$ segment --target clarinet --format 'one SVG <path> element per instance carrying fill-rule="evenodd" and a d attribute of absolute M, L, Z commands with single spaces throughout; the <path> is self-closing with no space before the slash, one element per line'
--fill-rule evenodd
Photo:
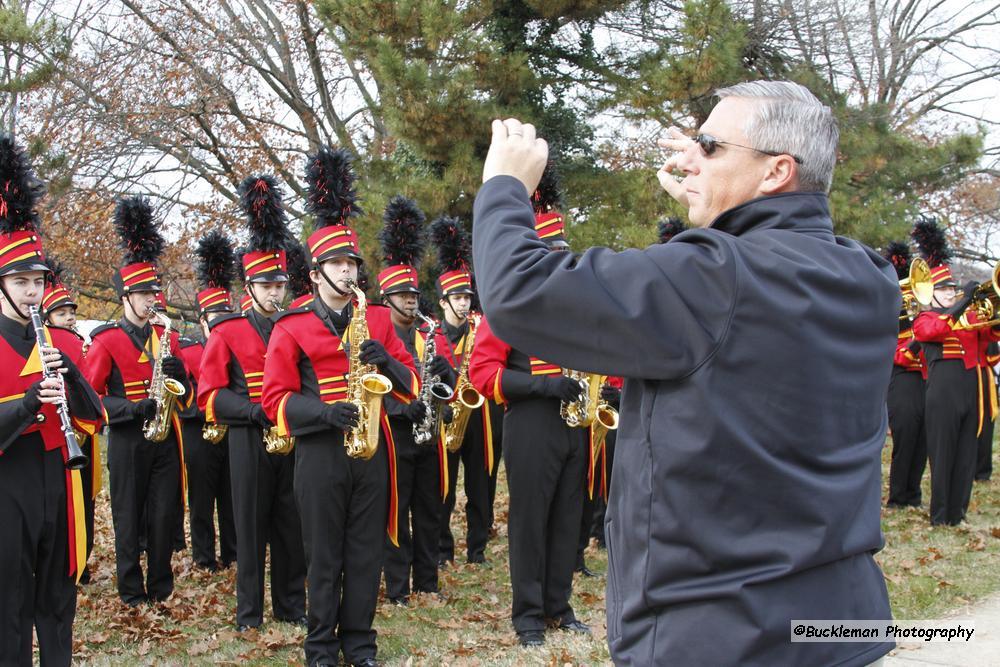
<path fill-rule="evenodd" d="M 37 305 L 30 305 L 29 312 L 35 332 L 43 378 L 48 379 L 56 378 L 60 381 L 62 397 L 55 405 L 57 413 L 60 419 L 60 428 L 64 435 L 68 454 L 67 460 L 65 465 L 67 469 L 78 470 L 85 468 L 89 463 L 89 458 L 82 452 L 71 422 L 66 394 L 65 383 L 61 374 L 47 368 L 42 351 L 42 347 L 49 347 Z"/>

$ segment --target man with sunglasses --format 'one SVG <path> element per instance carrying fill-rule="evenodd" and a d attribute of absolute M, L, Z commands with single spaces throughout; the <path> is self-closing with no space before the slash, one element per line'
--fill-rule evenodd
<path fill-rule="evenodd" d="M 618 252 L 596 247 L 580 255 L 551 252 L 529 232 L 533 215 L 529 198 L 545 166 L 549 149 L 530 124 L 497 120 L 474 210 L 474 256 L 484 311 L 496 335 L 510 345 L 564 367 L 626 377 L 606 529 L 609 558 L 607 616 L 610 651 L 616 664 L 870 664 L 892 649 L 892 643 L 808 643 L 792 641 L 792 621 L 812 619 L 891 619 L 884 578 L 872 555 L 884 544 L 880 529 L 880 453 L 887 425 L 885 402 L 896 337 L 900 293 L 890 263 L 859 243 L 835 236 L 827 199 L 839 135 L 833 113 L 802 86 L 788 82 L 751 82 L 717 91 L 720 101 L 698 132 L 697 142 L 672 129 L 660 145 L 674 152 L 658 173 L 663 187 L 687 209 L 692 228 L 661 244 Z"/>

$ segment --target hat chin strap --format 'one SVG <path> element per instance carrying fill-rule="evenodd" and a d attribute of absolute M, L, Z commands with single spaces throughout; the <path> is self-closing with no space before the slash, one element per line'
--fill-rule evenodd
<path fill-rule="evenodd" d="M 341 290 L 334 281 L 331 280 L 326 273 L 322 263 L 317 265 L 317 270 L 331 288 L 341 296 L 345 297 L 349 296 L 353 296 L 353 292 Z"/>

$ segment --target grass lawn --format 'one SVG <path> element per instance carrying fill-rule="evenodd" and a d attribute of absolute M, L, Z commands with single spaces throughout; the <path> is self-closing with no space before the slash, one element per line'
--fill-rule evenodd
<path fill-rule="evenodd" d="M 120 603 L 114 589 L 114 559 L 110 512 L 106 490 L 98 500 L 96 548 L 91 560 L 94 582 L 80 590 L 75 629 L 75 662 L 90 665 L 264 665 L 303 664 L 302 629 L 271 621 L 268 608 L 262 629 L 239 636 L 234 630 L 234 569 L 213 575 L 193 568 L 189 552 L 174 555 L 175 593 L 165 605 L 129 610 Z M 511 600 L 506 548 L 506 485 L 501 478 L 497 502 L 497 536 L 487 548 L 488 564 L 475 566 L 460 563 L 441 572 L 441 588 L 446 597 L 413 596 L 409 609 L 380 604 L 374 625 L 379 633 L 379 660 L 393 665 L 610 665 L 605 638 L 604 605 L 604 579 L 576 578 L 572 603 L 579 617 L 594 629 L 590 639 L 552 630 L 543 649 L 520 649 L 509 622 Z M 957 528 L 930 528 L 926 510 L 929 493 L 925 483 L 924 509 L 885 510 L 882 516 L 887 545 L 877 558 L 885 573 L 896 619 L 931 618 L 1000 589 L 1000 480 L 975 485 L 968 524 Z M 592 546 L 587 551 L 588 566 L 599 572 L 606 572 L 606 554 Z M 464 553 L 464 515 L 458 510 L 453 520 L 459 553 Z M 888 443 L 883 458 L 885 476 L 888 470 Z M 459 491 L 458 508 L 464 507 L 464 495 Z M 1000 457 L 993 457 L 1000 478 Z"/>

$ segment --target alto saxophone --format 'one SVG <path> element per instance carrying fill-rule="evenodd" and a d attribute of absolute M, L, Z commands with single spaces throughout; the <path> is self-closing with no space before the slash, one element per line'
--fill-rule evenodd
<path fill-rule="evenodd" d="M 295 445 L 295 440 L 293 435 L 280 435 L 278 426 L 274 425 L 264 431 L 263 438 L 263 442 L 265 450 L 268 454 L 274 454 L 287 455 L 292 451 Z M 271 300 L 270 302 L 275 311 L 280 312 L 284 310 L 277 300 Z"/>
<path fill-rule="evenodd" d="M 346 400 L 356 406 L 359 414 L 358 425 L 353 429 L 345 433 L 344 444 L 348 457 L 369 460 L 374 456 L 378 445 L 382 397 L 392 389 L 392 383 L 389 378 L 377 372 L 377 368 L 372 364 L 363 364 L 359 358 L 361 344 L 370 337 L 366 317 L 367 302 L 363 291 L 353 282 L 348 284 L 358 298 L 358 304 L 353 313 L 346 332 L 349 343 L 349 365 L 347 395 Z"/>
<path fill-rule="evenodd" d="M 210 423 L 206 422 L 203 426 L 202 431 L 202 438 L 206 441 L 215 444 L 220 443 L 227 433 L 227 424 Z"/>
<path fill-rule="evenodd" d="M 464 354 L 454 392 L 457 399 L 453 407 L 453 421 L 445 426 L 444 436 L 445 446 L 449 452 L 455 452 L 459 450 L 462 444 L 471 413 L 482 406 L 485 400 L 484 396 L 476 390 L 469 380 L 468 370 L 479 316 L 468 318 L 469 323 Z"/>
<path fill-rule="evenodd" d="M 436 354 L 435 334 L 438 327 L 438 323 L 417 311 L 417 315 L 428 325 L 429 329 L 427 334 L 423 357 L 421 361 L 421 392 L 418 399 L 425 405 L 425 414 L 422 420 L 413 424 L 413 436 L 416 444 L 426 444 L 431 443 L 434 436 L 440 432 L 440 427 L 443 405 L 452 399 L 454 391 L 436 375 L 432 376 L 429 367 Z"/>
<path fill-rule="evenodd" d="M 602 399 L 597 404 L 595 418 L 592 424 L 592 430 L 594 457 L 599 456 L 604 444 L 609 431 L 618 429 L 619 421 L 619 412 L 607 402 Z M 606 383 L 606 376 L 600 376 L 598 386 L 601 387 Z"/>
<path fill-rule="evenodd" d="M 588 427 L 595 421 L 599 397 L 601 379 L 600 375 L 571 370 L 563 368 L 562 374 L 578 382 L 581 388 L 580 398 L 574 401 L 562 401 L 560 405 L 560 414 L 568 426 L 584 428 Z"/>
<path fill-rule="evenodd" d="M 182 383 L 165 375 L 162 366 L 164 359 L 170 356 L 170 338 L 172 322 L 165 315 L 150 308 L 148 312 L 163 323 L 164 331 L 159 340 L 159 350 L 154 366 L 148 394 L 156 402 L 156 412 L 153 418 L 145 421 L 143 427 L 143 434 L 146 439 L 153 442 L 162 442 L 167 438 L 171 427 L 171 418 L 176 406 L 177 398 L 186 394 L 186 389 Z"/>

